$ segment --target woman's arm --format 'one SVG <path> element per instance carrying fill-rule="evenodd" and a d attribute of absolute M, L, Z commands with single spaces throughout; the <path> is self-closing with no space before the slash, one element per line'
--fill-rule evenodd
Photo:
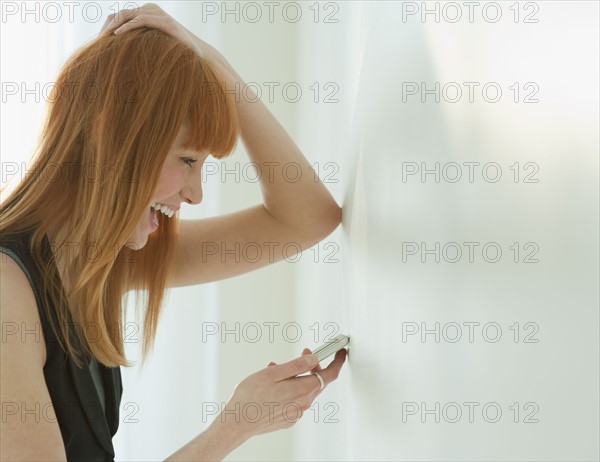
<path fill-rule="evenodd" d="M 25 274 L 17 263 L 0 251 L 0 323 L 3 329 L 0 351 L 0 400 L 2 409 L 0 427 L 0 460 L 5 461 L 67 461 L 66 452 L 51 398 L 46 383 L 43 370 L 46 360 L 46 347 L 36 300 L 33 291 Z M 15 332 L 5 331 L 5 327 L 15 327 Z"/>
<path fill-rule="evenodd" d="M 301 152 L 265 105 L 246 84 L 221 53 L 186 29 L 156 5 L 146 4 L 135 10 L 123 10 L 109 17 L 101 33 L 127 34 L 127 31 L 141 27 L 155 28 L 187 44 L 214 68 L 227 92 L 236 92 L 236 107 L 241 121 L 241 137 L 251 161 L 259 167 L 263 203 L 229 214 L 196 220 L 180 220 L 175 267 L 169 287 L 181 287 L 220 280 L 255 270 L 289 257 L 289 246 L 296 251 L 303 251 L 321 241 L 337 228 L 342 218 L 342 211 L 326 188 L 320 181 Z M 225 257 L 221 249 L 237 249 L 248 244 L 258 248 L 256 259 L 239 258 L 239 253 Z"/>
<path fill-rule="evenodd" d="M 214 461 L 221 460 L 248 439 L 237 432 L 236 423 L 229 421 L 223 422 L 217 417 L 208 428 L 166 459 L 164 461 Z"/>
<path fill-rule="evenodd" d="M 226 91 L 237 91 L 236 104 L 241 123 L 241 135 L 251 161 L 259 167 L 263 204 L 224 215 L 197 220 L 180 220 L 173 277 L 168 287 L 179 287 L 221 280 L 261 268 L 290 256 L 288 247 L 303 252 L 322 240 L 337 228 L 342 218 L 342 212 L 325 187 L 314 174 L 306 159 L 263 102 L 257 99 L 255 93 L 248 89 L 239 75 L 216 51 L 210 61 L 220 75 Z M 222 249 L 232 249 L 245 248 L 246 244 L 257 248 L 255 259 L 240 258 L 237 250 L 234 257 L 224 255 Z M 198 38 L 195 48 L 199 49 L 203 42 Z"/>
<path fill-rule="evenodd" d="M 317 177 L 304 156 L 282 126 L 250 87 L 246 87 L 246 83 L 226 60 L 221 57 L 219 67 L 224 70 L 224 87 L 229 91 L 236 90 L 236 101 L 242 129 L 241 136 L 251 161 L 259 165 L 263 174 L 260 183 L 265 207 L 271 215 L 290 227 L 311 236 L 327 236 L 340 224 L 342 217 L 342 211 L 328 190 Z M 201 47 L 203 42 L 195 36 L 196 47 Z M 271 165 L 272 175 L 269 174 Z M 288 165 L 290 169 L 286 172 Z"/>
<path fill-rule="evenodd" d="M 232 395 L 225 407 L 207 429 L 169 457 L 166 461 L 185 460 L 221 460 L 236 448 L 253 436 L 290 427 L 300 419 L 304 411 L 310 408 L 314 400 L 321 392 L 320 383 L 317 378 L 310 375 L 299 375 L 309 371 L 314 372 L 318 371 L 326 385 L 337 379 L 348 352 L 344 349 L 337 352 L 334 359 L 326 369 L 322 369 L 309 349 L 304 349 L 302 356 L 281 365 L 270 363 L 268 367 L 249 376 L 236 386 Z M 245 419 L 247 406 L 253 406 L 252 420 Z"/>

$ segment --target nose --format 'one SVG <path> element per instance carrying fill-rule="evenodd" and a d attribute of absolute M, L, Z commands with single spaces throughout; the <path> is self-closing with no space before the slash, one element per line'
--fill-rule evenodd
<path fill-rule="evenodd" d="M 194 183 L 189 184 L 182 190 L 181 195 L 186 202 L 191 205 L 196 205 L 201 203 L 203 198 L 203 193 L 202 189 L 201 180 L 195 179 Z"/>

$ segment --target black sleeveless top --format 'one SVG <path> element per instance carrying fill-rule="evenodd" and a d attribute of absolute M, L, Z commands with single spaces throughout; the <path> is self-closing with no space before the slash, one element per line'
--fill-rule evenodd
<path fill-rule="evenodd" d="M 49 321 L 42 307 L 43 299 L 41 292 L 41 276 L 29 254 L 28 246 L 29 232 L 17 235 L 5 236 L 0 235 L 0 252 L 8 255 L 15 260 L 27 275 L 36 299 L 47 352 L 47 358 L 43 371 L 53 408 L 62 436 L 68 461 L 114 461 L 115 454 L 111 438 L 116 434 L 119 423 L 119 410 L 122 393 L 122 384 L 120 367 L 109 368 L 91 358 L 87 367 L 80 368 L 71 360 L 61 347 L 49 322 L 57 323 L 56 317 Z M 52 255 L 47 237 L 44 236 L 42 254 L 43 258 L 51 259 Z M 0 258 L 7 258 L 4 254 Z"/>

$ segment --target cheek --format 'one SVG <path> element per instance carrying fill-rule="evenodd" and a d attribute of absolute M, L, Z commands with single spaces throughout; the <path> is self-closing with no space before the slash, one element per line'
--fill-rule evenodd
<path fill-rule="evenodd" d="M 183 187 L 183 177 L 182 173 L 178 170 L 174 168 L 163 168 L 156 187 L 155 192 L 155 196 L 158 198 L 165 198 L 172 195 L 178 191 Z"/>

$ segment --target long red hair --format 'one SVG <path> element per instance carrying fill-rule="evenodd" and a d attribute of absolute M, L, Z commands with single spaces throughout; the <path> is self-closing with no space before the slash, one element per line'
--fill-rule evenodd
<path fill-rule="evenodd" d="M 178 223 L 159 214 L 160 230 L 151 234 L 145 247 L 134 251 L 125 245 L 141 216 L 146 213 L 164 161 L 182 125 L 189 124 L 190 135 L 184 146 L 222 159 L 234 150 L 241 130 L 234 99 L 222 86 L 219 70 L 184 43 L 156 29 L 140 28 L 116 35 L 104 32 L 76 51 L 65 63 L 48 98 L 45 120 L 25 177 L 0 205 L 0 233 L 6 238 L 21 232 L 32 232 L 29 252 L 44 277 L 45 311 L 53 310 L 59 322 L 53 329 L 66 352 L 80 365 L 82 354 L 90 354 L 106 366 L 129 365 L 124 355 L 124 294 L 135 289 L 137 307 L 145 306 L 142 353 L 143 360 L 153 344 L 165 288 L 171 276 Z M 65 241 L 54 245 L 53 252 L 76 251 L 75 259 L 67 269 L 71 286 L 65 301 L 53 263 L 40 258 L 44 234 L 56 235 L 61 228 L 66 232 Z"/>

